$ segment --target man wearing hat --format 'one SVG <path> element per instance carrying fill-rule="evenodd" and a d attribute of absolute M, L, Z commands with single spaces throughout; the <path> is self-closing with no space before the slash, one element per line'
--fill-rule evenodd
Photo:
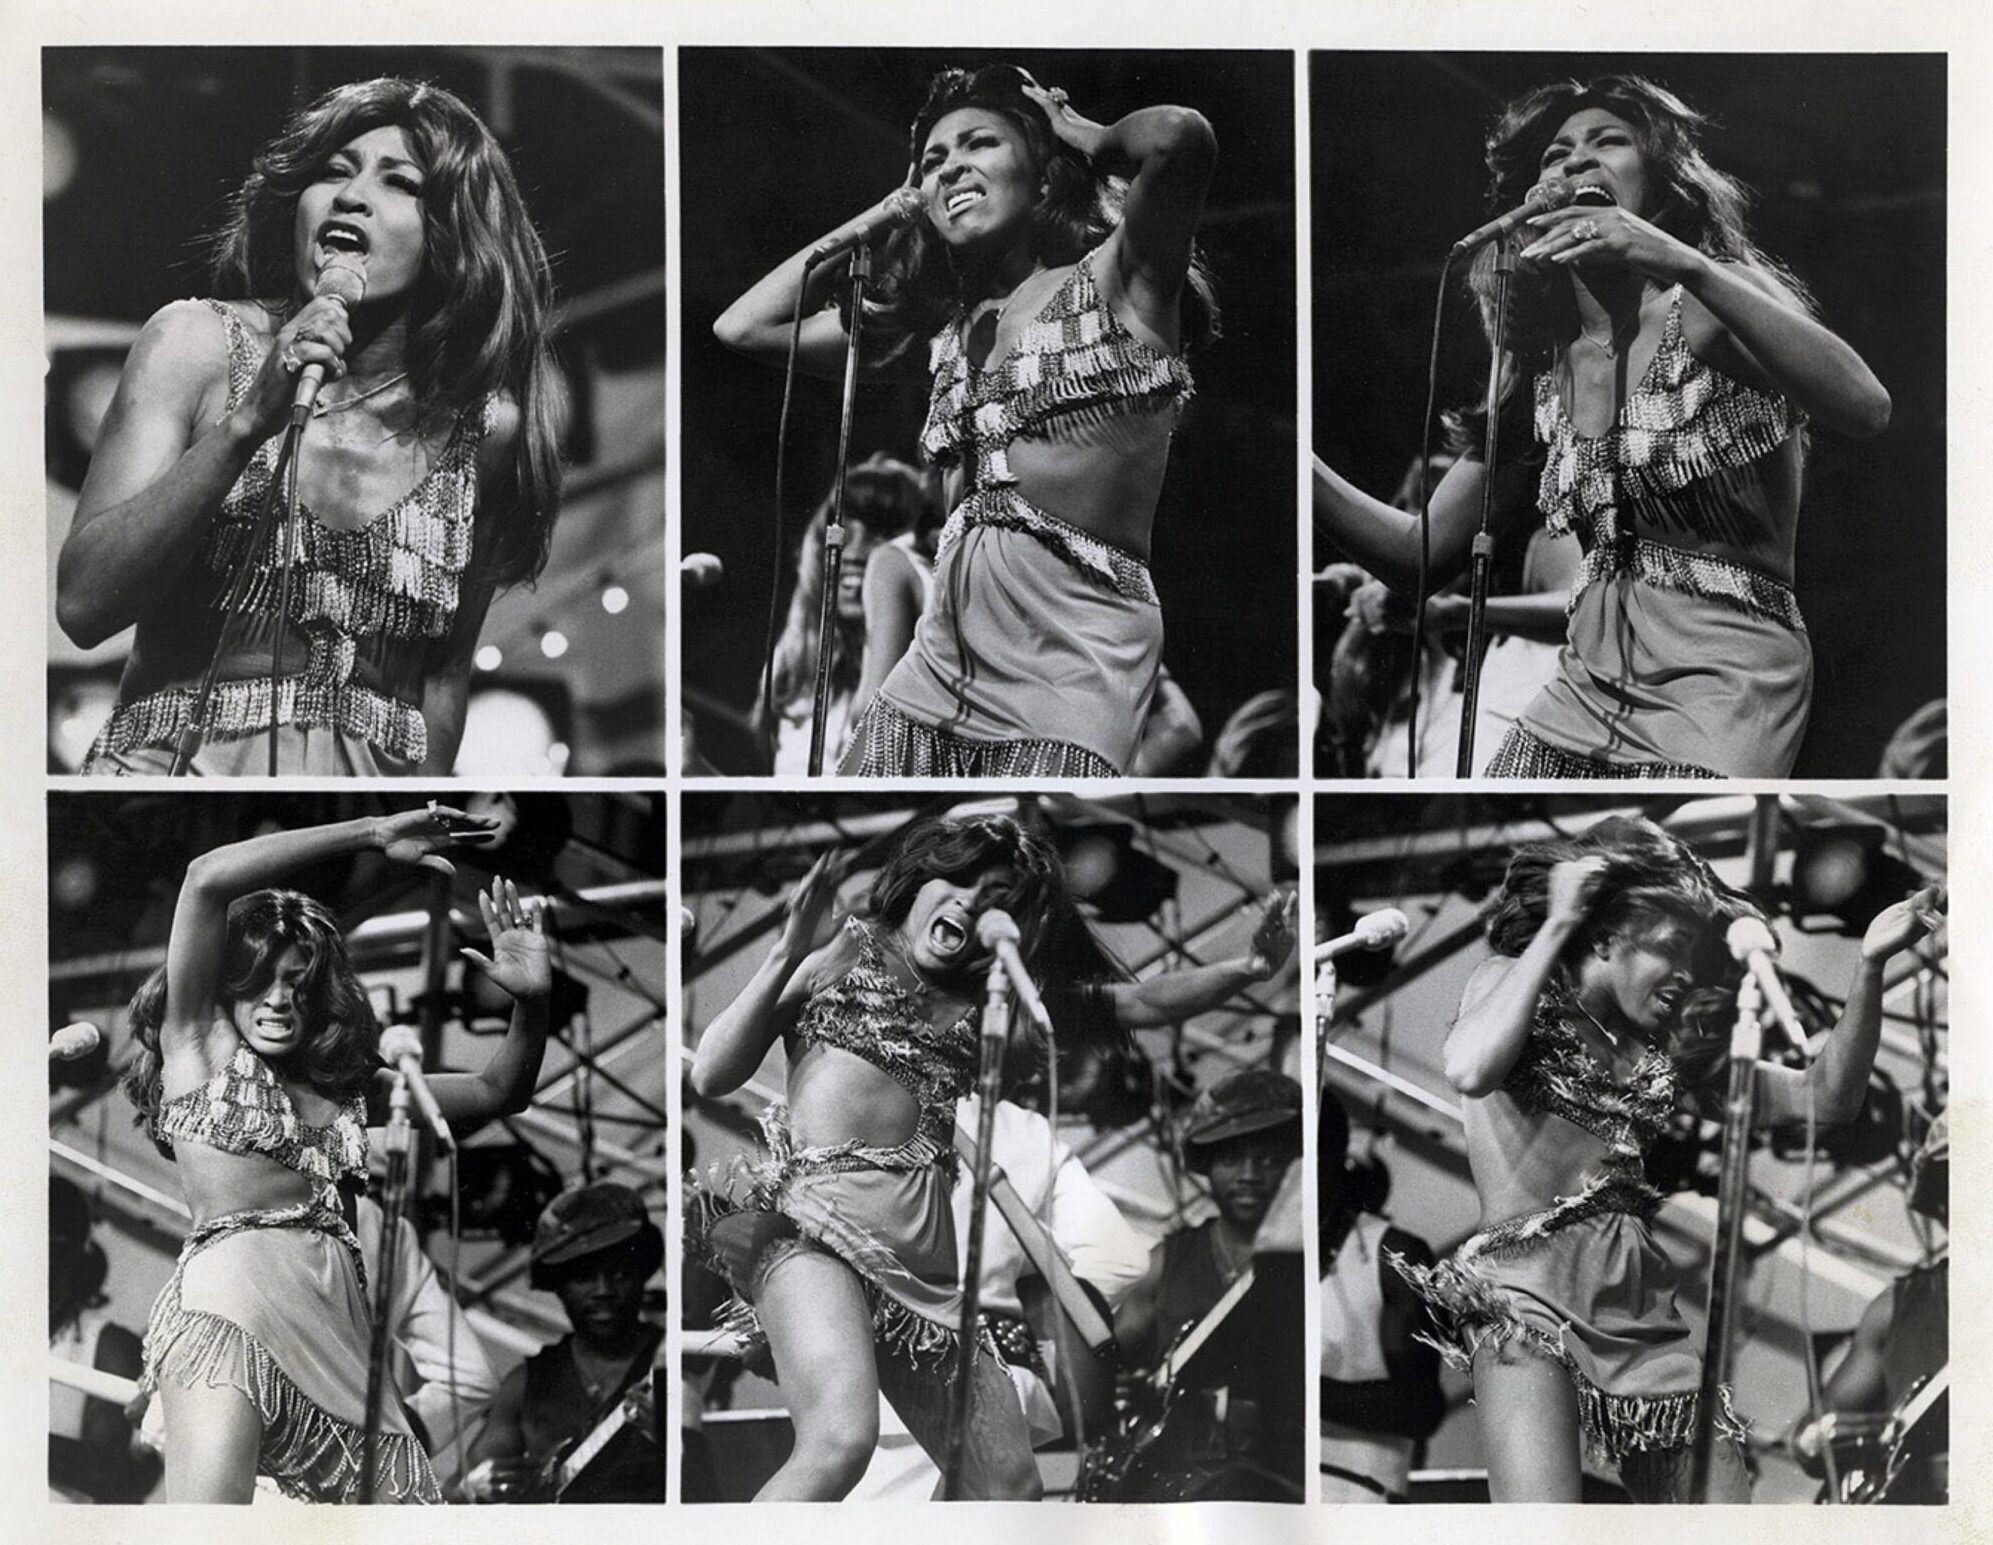
<path fill-rule="evenodd" d="M 645 1283 L 663 1265 L 663 1240 L 636 1191 L 613 1182 L 595 1182 L 570 1189 L 554 1199 L 539 1218 L 531 1254 L 531 1284 L 558 1296 L 573 1328 L 571 1334 L 531 1357 L 502 1382 L 473 1458 L 481 1462 L 467 1490 L 488 1500 L 587 1502 L 662 1502 L 665 1498 L 665 1467 L 653 1373 L 664 1330 L 642 1318 Z M 518 1471 L 521 1460 L 538 1470 L 540 1486 L 522 1489 L 491 1478 Z"/>
<path fill-rule="evenodd" d="M 1300 1426 L 1279 1416 L 1297 1404 L 1269 1382 L 1269 1369 L 1302 1379 L 1302 1327 L 1299 1314 L 1274 1313 L 1237 1290 L 1254 1265 L 1255 1241 L 1302 1146 L 1302 1094 L 1296 1081 L 1268 1068 L 1251 1068 L 1232 1073 L 1201 1092 L 1185 1120 L 1181 1138 L 1184 1168 L 1207 1178 L 1217 1215 L 1164 1237 L 1151 1252 L 1148 1271 L 1116 1318 L 1117 1339 L 1135 1364 L 1160 1372 L 1198 1335 L 1202 1344 L 1180 1367 L 1164 1398 L 1169 1415 L 1144 1458 L 1134 1465 L 1119 1500 L 1300 1500 Z M 1211 1313 L 1230 1294 L 1239 1306 L 1217 1320 Z"/>

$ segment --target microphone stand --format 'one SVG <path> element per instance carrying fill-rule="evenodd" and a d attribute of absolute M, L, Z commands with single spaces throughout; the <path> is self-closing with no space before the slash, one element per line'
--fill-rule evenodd
<path fill-rule="evenodd" d="M 1509 307 L 1509 287 L 1517 262 L 1517 245 L 1505 236 L 1495 246 L 1493 264 L 1495 282 L 1490 362 L 1486 400 L 1480 523 L 1471 547 L 1469 622 L 1463 670 L 1463 685 L 1456 776 L 1463 779 L 1473 777 L 1474 730 L 1478 711 L 1480 680 L 1486 641 L 1486 617 L 1493 545 L 1490 529 L 1494 506 L 1499 430 L 1502 375 Z"/>
<path fill-rule="evenodd" d="M 942 1494 L 943 1500 L 958 1500 L 965 1453 L 968 1410 L 979 1337 L 980 1283 L 986 1219 L 992 1185 L 992 1151 L 996 1105 L 1001 1095 L 1002 1069 L 1010 1031 L 1010 983 L 999 959 L 989 965 L 981 1027 L 978 1086 L 979 1108 L 972 1173 L 973 1183 L 962 1291 L 962 1304 L 955 1372 L 950 1394 L 948 1435 Z"/>
<path fill-rule="evenodd" d="M 398 1231 L 406 1204 L 413 1131 L 410 1116 L 410 1094 L 406 1075 L 397 1070 L 394 1075 L 384 1141 L 387 1163 L 383 1193 L 381 1242 L 375 1265 L 374 1297 L 364 1415 L 360 1503 L 373 1503 L 382 1413 L 386 1390 L 386 1365 L 396 1272 Z"/>
<path fill-rule="evenodd" d="M 239 629 L 257 561 L 275 526 L 279 501 L 287 503 L 279 609 L 270 680 L 271 713 L 268 772 L 275 776 L 277 707 L 283 629 L 287 620 L 296 514 L 296 460 L 304 426 L 295 420 L 288 426 L 250 537 L 231 576 L 223 608 L 223 620 L 186 723 L 180 731 L 168 776 L 186 776 L 205 741 L 221 665 Z"/>
<path fill-rule="evenodd" d="M 845 538 L 843 513 L 860 352 L 866 282 L 872 273 L 870 247 L 862 243 L 852 250 L 849 276 L 850 292 L 838 446 L 832 494 L 824 534 L 818 641 L 807 777 L 821 776 L 824 756 L 839 582 Z M 806 264 L 801 283 L 806 287 L 813 264 Z"/>
<path fill-rule="evenodd" d="M 1707 1502 L 1721 1389 L 1729 1379 L 1735 1314 L 1734 1297 L 1748 1187 L 1749 1146 L 1754 1107 L 1756 1066 L 1763 1044 L 1763 992 L 1754 975 L 1747 971 L 1738 989 L 1737 1014 L 1731 1037 L 1717 1201 L 1717 1221 L 1711 1265 L 1702 1378 L 1692 1460 L 1691 1500 Z"/>

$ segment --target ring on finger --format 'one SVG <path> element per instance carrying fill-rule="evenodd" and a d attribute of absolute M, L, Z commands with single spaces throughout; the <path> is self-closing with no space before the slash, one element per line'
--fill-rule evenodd
<path fill-rule="evenodd" d="M 1595 221 L 1588 219 L 1581 221 L 1572 228 L 1574 237 L 1580 242 L 1596 240 L 1600 233 L 1599 228 Z"/>
<path fill-rule="evenodd" d="M 303 367 L 303 362 L 289 345 L 280 352 L 280 362 L 287 373 L 293 376 L 300 374 Z"/>
<path fill-rule="evenodd" d="M 1048 94 L 1055 106 L 1064 107 L 1069 104 L 1069 94 L 1064 88 L 1050 88 Z"/>

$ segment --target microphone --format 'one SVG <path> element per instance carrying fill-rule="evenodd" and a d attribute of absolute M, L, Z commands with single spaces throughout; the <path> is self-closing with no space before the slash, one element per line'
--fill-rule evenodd
<path fill-rule="evenodd" d="M 314 298 L 336 297 L 349 308 L 363 300 L 367 289 L 366 257 L 358 253 L 336 252 L 330 254 L 317 276 L 313 290 Z M 301 428 L 309 418 L 324 381 L 325 371 L 322 365 L 314 362 L 305 366 L 297 381 L 291 417 L 292 428 Z"/>
<path fill-rule="evenodd" d="M 80 1060 L 95 1051 L 102 1042 L 102 1033 L 96 1025 L 88 1022 L 74 1022 L 53 1033 L 48 1041 L 48 1058 L 51 1063 Z"/>
<path fill-rule="evenodd" d="M 1763 919 L 1754 915 L 1737 917 L 1725 931 L 1725 943 L 1733 959 L 1743 965 L 1759 985 L 1774 1019 L 1795 1047 L 1803 1048 L 1808 1040 L 1780 978 L 1773 958 L 1780 950 L 1777 940 Z"/>
<path fill-rule="evenodd" d="M 882 203 L 827 237 L 811 250 L 806 259 L 805 267 L 814 267 L 845 251 L 869 244 L 874 240 L 910 224 L 921 215 L 924 205 L 921 195 L 915 189 L 902 187 L 886 197 Z"/>
<path fill-rule="evenodd" d="M 1044 1034 L 1049 1037 L 1053 1032 L 1052 1021 L 1023 962 L 1019 948 L 1021 934 L 1018 925 L 1008 912 L 1001 909 L 983 911 L 976 919 L 975 931 L 979 942 L 996 956 L 1003 966 L 1016 996 Z"/>
<path fill-rule="evenodd" d="M 1531 188 L 1522 205 L 1480 226 L 1453 244 L 1450 255 L 1461 256 L 1489 242 L 1504 239 L 1531 218 L 1575 201 L 1579 189 L 1559 175 L 1544 178 Z M 1607 202 L 1612 201 L 1605 189 L 1597 189 L 1606 194 Z"/>
<path fill-rule="evenodd" d="M 718 556 L 707 552 L 697 552 L 683 555 L 680 566 L 681 587 L 692 589 L 706 589 L 718 585 L 724 574 L 724 564 Z"/>
<path fill-rule="evenodd" d="M 1409 920 L 1404 912 L 1396 908 L 1385 908 L 1359 918 L 1351 931 L 1314 946 L 1312 960 L 1318 964 L 1356 950 L 1373 950 L 1386 948 L 1395 944 L 1405 936 L 1409 929 Z"/>
<path fill-rule="evenodd" d="M 423 1072 L 421 1039 L 418 1031 L 409 1025 L 393 1025 L 383 1032 L 379 1049 L 381 1057 L 404 1076 L 416 1104 L 439 1144 L 447 1150 L 455 1147 L 452 1134 Z"/>

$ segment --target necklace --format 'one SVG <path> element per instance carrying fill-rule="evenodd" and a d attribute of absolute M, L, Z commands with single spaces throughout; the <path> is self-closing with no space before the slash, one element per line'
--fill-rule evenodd
<path fill-rule="evenodd" d="M 347 410 L 366 400 L 382 393 L 406 379 L 409 373 L 404 370 L 384 380 L 365 391 L 336 399 L 328 399 L 322 396 L 315 399 L 312 405 L 312 417 L 317 418 Z"/>
<path fill-rule="evenodd" d="M 1617 358 L 1622 349 L 1621 338 L 1623 333 L 1637 332 L 1638 324 L 1637 318 L 1631 328 L 1623 328 L 1615 321 L 1610 322 L 1603 337 L 1580 325 L 1579 332 L 1581 338 L 1610 358 Z"/>

